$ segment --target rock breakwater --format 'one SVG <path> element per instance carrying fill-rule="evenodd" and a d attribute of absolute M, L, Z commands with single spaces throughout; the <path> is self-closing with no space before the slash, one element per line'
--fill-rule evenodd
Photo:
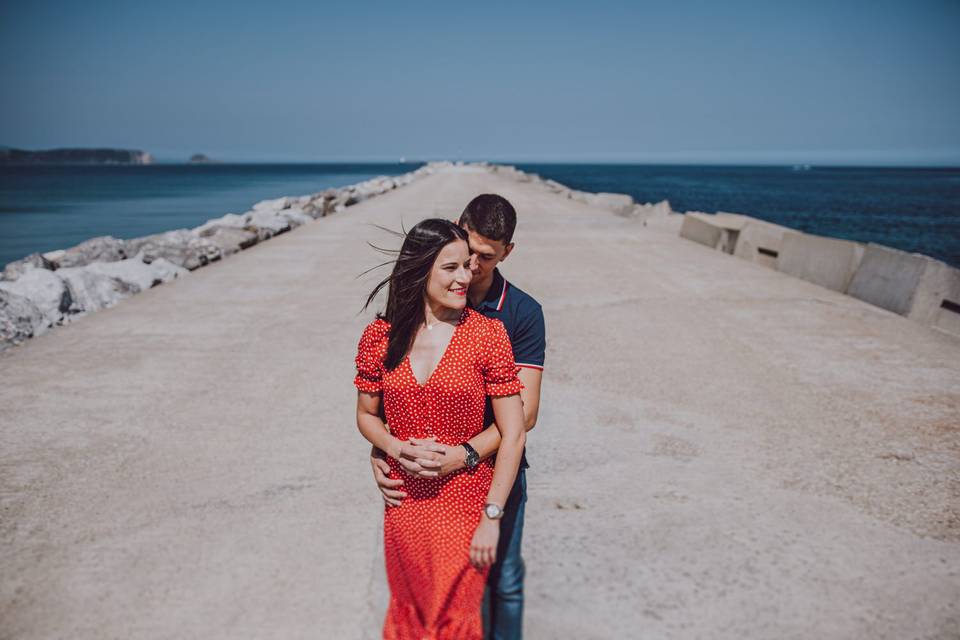
<path fill-rule="evenodd" d="M 92 238 L 70 248 L 30 255 L 6 265 L 0 277 L 0 351 L 41 334 L 53 327 L 70 323 L 90 313 L 113 306 L 123 299 L 150 288 L 180 278 L 192 271 L 319 218 L 338 213 L 357 203 L 406 185 L 443 167 L 449 163 L 433 163 L 399 176 L 374 178 L 360 183 L 297 197 L 285 197 L 259 202 L 243 214 L 229 213 L 191 229 L 179 229 L 132 239 L 120 239 L 109 236 Z"/>

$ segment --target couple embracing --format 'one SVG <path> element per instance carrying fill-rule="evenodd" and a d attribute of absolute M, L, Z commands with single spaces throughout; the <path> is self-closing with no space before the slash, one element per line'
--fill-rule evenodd
<path fill-rule="evenodd" d="M 469 202 L 457 224 L 443 219 L 426 219 L 408 231 L 390 276 L 378 284 L 367 300 L 368 306 L 385 286 L 388 290 L 386 309 L 363 331 L 356 356 L 357 422 L 361 434 L 374 446 L 371 463 L 384 500 L 384 553 L 391 596 L 382 635 L 389 640 L 522 638 L 524 564 L 520 554 L 526 487 L 525 434 L 536 424 L 545 347 L 545 330 L 541 307 L 535 300 L 505 280 L 496 266 L 512 252 L 516 213 L 507 199 L 486 193 Z"/>

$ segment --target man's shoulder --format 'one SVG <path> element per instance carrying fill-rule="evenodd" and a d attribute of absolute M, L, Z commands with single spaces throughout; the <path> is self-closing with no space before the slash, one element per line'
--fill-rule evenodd
<path fill-rule="evenodd" d="M 535 298 L 509 280 L 507 280 L 507 293 L 506 291 L 507 302 L 512 308 L 515 314 L 519 316 L 531 316 L 542 315 L 542 306 Z"/>

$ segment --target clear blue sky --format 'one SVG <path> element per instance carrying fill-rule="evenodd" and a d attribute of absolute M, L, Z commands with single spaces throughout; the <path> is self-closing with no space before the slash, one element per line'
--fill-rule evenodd
<path fill-rule="evenodd" d="M 0 144 L 18 147 L 99 146 L 143 149 L 162 159 L 182 159 L 197 151 L 225 160 L 360 160 L 408 158 L 461 158 L 498 160 L 960 164 L 960 0 L 789 2 L 768 1 L 519 3 L 495 2 L 272 2 L 56 2 L 36 1 L 0 3 L 0 61 L 4 96 L 0 104 Z"/>

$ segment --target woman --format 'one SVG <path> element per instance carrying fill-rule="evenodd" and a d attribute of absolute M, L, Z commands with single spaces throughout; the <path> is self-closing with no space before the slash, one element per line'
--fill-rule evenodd
<path fill-rule="evenodd" d="M 392 478 L 401 477 L 400 457 L 421 458 L 436 455 L 411 440 L 435 437 L 437 442 L 456 447 L 483 429 L 484 398 L 491 395 L 496 421 L 502 436 L 495 467 L 487 461 L 444 477 L 422 478 L 403 477 L 408 497 L 398 506 L 384 509 L 385 558 L 391 597 L 384 626 L 384 639 L 428 638 L 482 639 L 481 604 L 487 573 L 495 558 L 502 510 L 515 479 L 525 441 L 521 389 L 509 339 L 502 324 L 465 307 L 471 274 L 466 232 L 450 221 L 428 218 L 408 231 L 392 273 L 368 296 L 367 307 L 383 287 L 389 285 L 386 311 L 366 327 L 358 345 L 356 385 L 358 389 L 357 424 L 364 437 L 388 455 Z"/>

